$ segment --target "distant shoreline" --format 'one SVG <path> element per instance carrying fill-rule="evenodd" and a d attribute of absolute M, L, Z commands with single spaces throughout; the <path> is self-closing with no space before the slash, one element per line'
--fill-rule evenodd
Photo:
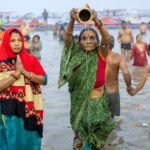
<path fill-rule="evenodd" d="M 51 25 L 47 24 L 49 25 L 41 25 L 31 26 L 31 28 L 33 28 L 37 31 L 48 31 L 48 30 L 52 31 L 54 26 L 55 25 Z M 105 24 L 103 25 L 109 29 L 115 29 L 113 30 L 121 28 L 121 24 L 113 25 L 105 25 Z M 139 29 L 139 25 L 141 24 L 129 24 L 129 27 L 132 29 Z M 74 27 L 76 31 L 79 31 L 83 29 L 85 27 L 82 25 L 75 25 L 75 27 Z M 3 26 L 5 29 L 15 27 L 16 28 L 20 28 L 20 25 L 12 26 L 4 26 L 6 25 Z M 150 29 L 150 24 L 147 24 L 148 29 Z M 63 28 L 65 28 L 67 24 L 63 26 L 65 27 Z"/>

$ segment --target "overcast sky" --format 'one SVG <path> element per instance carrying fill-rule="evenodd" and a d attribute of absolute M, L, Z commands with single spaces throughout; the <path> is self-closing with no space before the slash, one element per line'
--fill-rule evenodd
<path fill-rule="evenodd" d="M 16 11 L 22 14 L 27 12 L 31 12 L 38 13 L 42 12 L 45 7 L 48 11 L 60 11 L 58 12 L 69 11 L 72 7 L 78 8 L 83 6 L 87 3 L 94 9 L 96 10 L 111 9 L 125 8 L 128 9 L 150 9 L 150 0 L 0 0 L 1 1 L 0 6 L 0 11 Z"/>

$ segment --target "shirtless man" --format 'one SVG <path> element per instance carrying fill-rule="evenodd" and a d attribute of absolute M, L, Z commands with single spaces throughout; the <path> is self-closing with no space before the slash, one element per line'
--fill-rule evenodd
<path fill-rule="evenodd" d="M 133 35 L 132 30 L 128 27 L 128 23 L 124 21 L 122 23 L 122 29 L 119 30 L 118 39 L 118 41 L 121 45 L 121 52 L 125 57 L 127 62 L 129 62 L 129 60 L 131 52 L 133 40 Z"/>
<path fill-rule="evenodd" d="M 146 36 L 147 32 L 147 24 L 145 22 L 141 22 L 139 28 L 140 34 L 142 35 L 144 42 L 147 42 Z"/>
<path fill-rule="evenodd" d="M 130 90 L 131 88 L 131 76 L 126 65 L 124 56 L 114 52 L 112 52 L 112 50 L 114 46 L 114 37 L 112 36 L 110 36 L 109 48 L 109 52 L 106 61 L 106 77 L 105 75 L 106 82 L 105 80 L 107 90 L 109 94 L 110 106 L 110 110 L 112 114 L 112 117 L 121 115 L 120 114 L 120 102 L 119 85 L 119 78 L 118 80 L 119 73 L 119 69 L 121 69 L 123 75 L 127 88 L 127 90 Z"/>
<path fill-rule="evenodd" d="M 25 36 L 30 35 L 31 31 L 31 29 L 29 25 L 30 24 L 24 23 L 22 24 L 20 29 L 23 35 Z"/>
<path fill-rule="evenodd" d="M 141 22 L 139 27 L 140 33 L 141 35 L 145 35 L 147 31 L 147 26 L 145 22 Z"/>

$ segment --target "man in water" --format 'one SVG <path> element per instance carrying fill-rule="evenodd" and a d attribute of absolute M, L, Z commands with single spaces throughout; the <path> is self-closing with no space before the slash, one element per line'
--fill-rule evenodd
<path fill-rule="evenodd" d="M 141 35 L 145 35 L 147 31 L 147 26 L 145 22 L 141 22 L 139 27 L 140 33 Z"/>
<path fill-rule="evenodd" d="M 141 22 L 139 28 L 140 34 L 142 35 L 144 42 L 147 42 L 146 38 L 147 30 L 147 24 L 145 22 Z"/>
<path fill-rule="evenodd" d="M 59 39 L 60 42 L 64 42 L 65 34 L 65 29 L 63 25 L 62 25 L 59 30 L 59 31 L 58 35 Z"/>
<path fill-rule="evenodd" d="M 45 24 L 49 23 L 48 22 L 48 13 L 46 9 L 44 9 L 43 14 L 42 12 L 44 23 Z"/>
<path fill-rule="evenodd" d="M 110 36 L 109 49 L 108 55 L 106 61 L 106 66 L 105 83 L 107 90 L 109 94 L 109 99 L 110 103 L 109 105 L 112 116 L 112 117 L 116 116 L 120 116 L 120 102 L 119 85 L 119 78 L 118 80 L 119 73 L 119 69 L 121 69 L 123 75 L 127 88 L 127 90 L 130 90 L 131 88 L 131 76 L 129 71 L 128 70 L 125 60 L 124 56 L 114 52 L 112 52 L 112 50 L 114 46 L 114 37 L 112 36 Z"/>
<path fill-rule="evenodd" d="M 25 36 L 29 36 L 32 31 L 32 30 L 29 25 L 28 23 L 24 22 L 21 26 L 21 28 L 20 29 L 24 37 Z"/>
<path fill-rule="evenodd" d="M 122 29 L 119 30 L 118 39 L 118 41 L 121 45 L 121 52 L 125 57 L 127 62 L 129 63 L 129 60 L 131 52 L 133 40 L 133 35 L 132 30 L 128 27 L 128 23 L 124 21 L 122 23 Z"/>

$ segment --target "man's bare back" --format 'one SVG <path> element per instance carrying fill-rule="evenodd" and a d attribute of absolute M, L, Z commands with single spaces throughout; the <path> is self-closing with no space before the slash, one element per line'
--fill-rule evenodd
<path fill-rule="evenodd" d="M 126 64 L 125 59 L 125 57 L 124 56 L 114 52 L 110 51 L 107 57 L 106 62 L 106 87 L 109 93 L 114 93 L 118 91 L 119 91 L 119 82 L 118 78 L 119 74 L 119 69 L 121 69 L 125 82 L 128 88 L 129 87 L 131 86 L 131 76 Z"/>
<path fill-rule="evenodd" d="M 106 64 L 107 62 L 106 69 L 106 87 L 109 93 L 113 93 L 117 91 L 118 91 L 119 85 L 118 81 L 119 67 L 121 59 L 121 55 L 117 53 L 113 52 L 110 52 L 108 56 L 107 55 Z"/>
<path fill-rule="evenodd" d="M 112 117 L 121 115 L 120 114 L 120 102 L 119 85 L 119 69 L 121 69 L 125 82 L 127 86 L 127 89 L 129 89 L 131 85 L 131 76 L 128 70 L 127 66 L 125 62 L 125 58 L 124 56 L 114 52 L 112 52 L 112 50 L 114 46 L 114 37 L 112 36 L 110 36 L 109 46 L 109 50 L 108 55 L 106 59 L 106 68 L 105 81 L 105 85 L 108 92 L 109 100 L 109 107 Z"/>

